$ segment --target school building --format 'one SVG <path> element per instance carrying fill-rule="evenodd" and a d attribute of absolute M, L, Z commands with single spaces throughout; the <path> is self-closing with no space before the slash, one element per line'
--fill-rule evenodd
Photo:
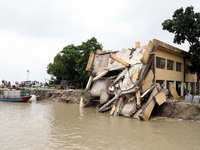
<path fill-rule="evenodd" d="M 190 65 L 189 58 L 189 53 L 187 52 L 167 44 L 163 42 L 156 39 L 154 39 L 153 42 L 155 46 L 157 46 L 155 53 L 155 61 L 156 67 L 155 71 L 156 75 L 156 82 L 163 86 L 165 88 L 169 89 L 169 82 L 172 82 L 179 96 L 184 96 L 186 91 L 189 90 L 191 94 L 195 94 L 197 78 L 195 73 L 190 73 L 188 66 Z"/>

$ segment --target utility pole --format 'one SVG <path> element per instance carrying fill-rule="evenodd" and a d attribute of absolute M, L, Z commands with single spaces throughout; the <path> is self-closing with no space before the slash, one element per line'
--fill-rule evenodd
<path fill-rule="evenodd" d="M 29 76 L 29 72 L 30 73 L 28 69 L 27 72 L 27 81 L 29 81 L 29 77 L 28 79 Z"/>

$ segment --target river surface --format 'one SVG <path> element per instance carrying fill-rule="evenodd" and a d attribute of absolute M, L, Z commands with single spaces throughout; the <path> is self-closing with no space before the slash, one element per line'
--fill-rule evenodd
<path fill-rule="evenodd" d="M 110 116 L 106 113 L 102 114 L 97 112 L 96 108 L 92 107 L 88 108 L 80 109 L 78 104 L 70 104 L 47 101 L 34 101 L 31 103 L 23 103 L 1 102 L 0 100 L 0 150 L 62 150 L 67 149 L 74 150 L 78 149 L 85 150 L 90 149 L 99 150 L 103 150 L 107 149 L 112 150 L 131 150 L 133 149 L 162 150 L 178 149 L 183 150 L 200 149 L 200 124 L 194 124 L 184 121 L 178 121 L 167 119 L 160 119 L 148 121 L 142 121 L 135 119 L 131 119 L 117 116 L 117 117 Z"/>

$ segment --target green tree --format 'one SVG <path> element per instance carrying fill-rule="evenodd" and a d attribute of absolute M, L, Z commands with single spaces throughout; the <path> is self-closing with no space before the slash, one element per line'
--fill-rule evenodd
<path fill-rule="evenodd" d="M 54 63 L 49 63 L 49 65 L 47 67 L 47 72 L 48 74 L 56 76 L 57 78 L 61 78 L 62 79 L 63 78 L 62 75 L 63 70 L 62 72 L 63 64 L 61 60 L 62 55 L 59 53 L 54 57 Z"/>
<path fill-rule="evenodd" d="M 91 51 L 95 53 L 96 53 L 97 49 L 102 50 L 103 47 L 102 44 L 98 43 L 97 39 L 94 37 L 90 38 L 92 39 L 87 40 L 87 42 L 82 42 L 82 43 L 78 48 L 80 51 L 81 55 L 80 59 L 77 60 L 77 65 L 78 71 L 80 74 L 79 78 L 78 79 L 79 82 L 83 82 L 85 86 L 86 82 L 87 84 L 88 78 L 88 72 L 86 70 L 87 64 L 90 54 Z"/>
<path fill-rule="evenodd" d="M 189 51 L 189 52 L 191 55 L 190 63 L 191 63 L 190 71 L 193 72 L 195 72 L 197 75 L 197 83 L 196 88 L 197 86 L 196 94 L 199 94 L 199 88 L 200 68 L 200 23 L 200 13 L 195 13 L 193 9 L 195 8 L 193 6 L 189 6 L 184 10 L 181 6 L 181 8 L 176 10 L 173 15 L 172 18 L 173 19 L 169 19 L 165 20 L 162 24 L 163 28 L 163 30 L 166 30 L 172 33 L 174 33 L 174 37 L 173 42 L 179 44 L 181 44 L 185 42 L 186 40 L 190 44 Z"/>
<path fill-rule="evenodd" d="M 86 42 L 82 42 L 82 44 L 77 46 L 75 46 L 72 44 L 67 46 L 63 48 L 63 50 L 54 57 L 54 62 L 49 64 L 47 67 L 47 73 L 56 77 L 57 81 L 59 82 L 64 79 L 66 80 L 70 80 L 74 82 L 74 84 L 79 83 L 83 83 L 84 85 L 87 83 L 88 77 L 88 73 L 85 71 L 89 57 L 91 51 L 96 52 L 99 48 L 101 51 L 102 47 L 102 44 L 98 43 L 96 38 L 93 37 Z"/>
<path fill-rule="evenodd" d="M 63 70 L 65 70 L 64 78 L 61 79 L 63 79 L 70 80 L 74 82 L 78 82 L 77 81 L 79 74 L 77 66 L 77 60 L 79 60 L 81 56 L 80 53 L 80 52 L 77 47 L 72 44 L 73 45 L 69 45 L 63 48 L 64 49 L 60 52 L 62 55 L 62 61 L 64 65 L 63 66 Z"/>

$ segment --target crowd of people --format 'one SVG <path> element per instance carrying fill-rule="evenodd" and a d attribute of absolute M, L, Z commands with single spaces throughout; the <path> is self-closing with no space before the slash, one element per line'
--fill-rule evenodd
<path fill-rule="evenodd" d="M 5 87 L 11 87 L 11 85 L 10 81 L 7 81 L 3 79 L 2 82 L 2 86 Z"/>
<path fill-rule="evenodd" d="M 23 83 L 23 81 L 20 83 L 16 81 L 14 85 L 13 84 L 12 86 L 10 81 L 7 81 L 3 79 L 2 82 L 2 87 L 6 87 L 10 88 L 11 86 L 20 87 L 30 87 L 39 86 L 40 87 L 45 86 L 45 87 L 50 85 L 46 82 L 43 84 L 42 82 L 38 83 L 40 82 L 35 83 L 37 82 L 25 81 Z"/>

